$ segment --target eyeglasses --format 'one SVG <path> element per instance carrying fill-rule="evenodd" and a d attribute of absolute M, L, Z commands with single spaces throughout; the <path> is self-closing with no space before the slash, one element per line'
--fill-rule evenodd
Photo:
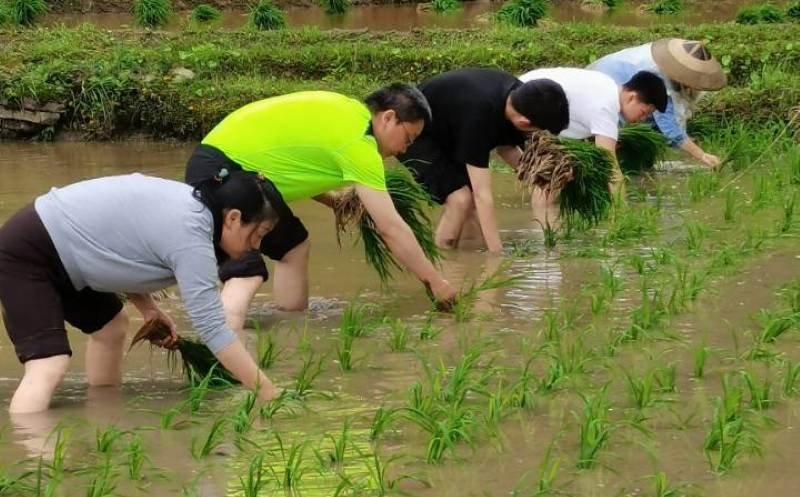
<path fill-rule="evenodd" d="M 413 143 L 415 139 L 411 139 L 411 134 L 408 130 L 404 122 L 399 120 L 398 121 L 405 132 L 406 138 L 406 142 L 405 147 L 410 147 Z"/>

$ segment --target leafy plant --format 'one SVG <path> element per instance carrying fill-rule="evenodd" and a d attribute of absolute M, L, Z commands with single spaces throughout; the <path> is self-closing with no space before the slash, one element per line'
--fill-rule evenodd
<path fill-rule="evenodd" d="M 350 6 L 350 0 L 320 0 L 324 10 L 328 14 L 344 14 L 349 10 Z"/>
<path fill-rule="evenodd" d="M 39 22 L 44 15 L 48 12 L 49 8 L 44 0 L 9 0 L 10 17 L 13 22 L 22 26 L 31 26 Z"/>
<path fill-rule="evenodd" d="M 740 8 L 737 12 L 736 17 L 736 22 L 740 24 L 751 24 L 749 25 L 764 23 L 779 23 L 784 21 L 784 14 L 775 6 L 771 4 L 763 4 L 759 6 L 748 6 Z"/>
<path fill-rule="evenodd" d="M 504 24 L 515 27 L 535 27 L 541 19 L 545 17 L 547 10 L 546 2 L 543 0 L 509 0 L 501 6 L 496 15 L 497 19 Z"/>
<path fill-rule="evenodd" d="M 657 1 L 644 7 L 646 11 L 651 12 L 658 14 L 676 14 L 684 9 L 684 5 L 678 0 L 657 0 Z"/>
<path fill-rule="evenodd" d="M 206 4 L 199 4 L 192 9 L 189 14 L 189 21 L 197 23 L 209 23 L 221 19 L 222 15 L 221 11 L 212 5 Z"/>
<path fill-rule="evenodd" d="M 796 1 L 788 5 L 786 12 L 787 17 L 795 22 L 800 21 L 800 1 Z"/>
<path fill-rule="evenodd" d="M 136 25 L 146 28 L 157 28 L 167 24 L 172 14 L 172 9 L 169 0 L 134 0 L 132 7 L 133 17 Z"/>
<path fill-rule="evenodd" d="M 430 4 L 430 9 L 435 12 L 439 13 L 450 12 L 458 10 L 462 8 L 460 0 L 433 0 Z"/>
<path fill-rule="evenodd" d="M 259 30 L 274 30 L 283 29 L 286 24 L 283 12 L 269 0 L 261 0 L 259 3 L 251 8 L 249 16 L 249 21 L 252 26 Z"/>

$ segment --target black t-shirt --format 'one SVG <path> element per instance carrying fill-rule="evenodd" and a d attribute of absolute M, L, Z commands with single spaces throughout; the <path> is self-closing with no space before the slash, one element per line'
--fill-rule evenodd
<path fill-rule="evenodd" d="M 524 142 L 524 133 L 516 129 L 505 116 L 506 101 L 510 91 L 522 84 L 517 78 L 500 70 L 479 68 L 467 68 L 444 73 L 422 82 L 418 87 L 426 97 L 432 109 L 433 121 L 425 125 L 422 135 L 432 138 L 446 155 L 457 162 L 484 168 L 488 167 L 490 152 L 498 146 L 511 145 L 521 146 Z"/>

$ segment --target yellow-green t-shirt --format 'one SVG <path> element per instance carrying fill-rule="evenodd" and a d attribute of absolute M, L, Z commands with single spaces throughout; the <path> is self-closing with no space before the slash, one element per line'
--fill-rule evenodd
<path fill-rule="evenodd" d="M 374 137 L 367 133 L 371 117 L 369 110 L 359 101 L 331 92 L 314 91 L 294 93 L 250 103 L 224 118 L 201 142 L 219 149 L 245 170 L 259 172 L 272 181 L 287 202 L 305 199 L 355 183 L 379 190 L 386 191 L 383 162 Z"/>

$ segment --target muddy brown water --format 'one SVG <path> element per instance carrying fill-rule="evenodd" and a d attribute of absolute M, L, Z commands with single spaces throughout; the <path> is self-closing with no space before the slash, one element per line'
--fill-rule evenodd
<path fill-rule="evenodd" d="M 389 291 L 382 291 L 377 278 L 365 267 L 360 247 L 337 247 L 330 213 L 310 201 L 294 206 L 311 233 L 311 311 L 305 315 L 277 313 L 271 305 L 271 286 L 265 284 L 250 313 L 261 334 L 271 328 L 284 354 L 267 373 L 280 384 L 289 387 L 307 347 L 330 360 L 314 388 L 335 393 L 335 399 L 313 398 L 296 407 L 295 415 L 279 414 L 273 421 L 257 421 L 245 446 L 237 445 L 230 430 L 210 456 L 196 460 L 189 449 L 206 434 L 214 418 L 225 414 L 244 397 L 240 389 L 212 393 L 199 416 L 178 415 L 184 429 L 159 430 L 159 414 L 186 400 L 185 381 L 171 371 L 163 352 L 137 348 L 125 358 L 125 385 L 120 389 L 87 389 L 82 373 L 84 337 L 74 330 L 69 334 L 74 354 L 71 369 L 49 413 L 12 417 L 0 411 L 0 470 L 16 475 L 16 463 L 43 453 L 50 458 L 54 440 L 47 435 L 60 423 L 71 427 L 66 464 L 70 471 L 54 495 L 83 495 L 87 468 L 103 467 L 105 459 L 93 451 L 95 430 L 111 425 L 139 433 L 152 461 L 145 464 L 148 479 L 134 484 L 126 477 L 124 443 L 120 442 L 112 459 L 117 492 L 126 495 L 179 495 L 183 485 L 204 496 L 242 495 L 239 478 L 244 475 L 255 447 L 277 448 L 275 437 L 308 443 L 300 495 L 332 495 L 339 480 L 332 471 L 319 471 L 314 449 L 329 450 L 324 433 L 339 433 L 345 419 L 353 419 L 353 445 L 341 470 L 354 479 L 365 478 L 372 451 L 367 433 L 375 408 L 404 406 L 408 385 L 425 377 L 415 353 L 391 353 L 386 343 L 389 328 L 383 325 L 355 344 L 355 370 L 343 374 L 335 361 L 336 331 L 344 305 L 358 294 L 361 302 L 375 303 L 416 330 L 423 325 L 428 304 L 414 280 L 399 276 Z M 532 410 L 514 412 L 501 423 L 496 441 L 481 433 L 472 445 L 463 443 L 438 466 L 421 463 L 429 440 L 408 423 L 399 423 L 377 444 L 384 459 L 399 455 L 388 470 L 391 477 L 413 472 L 427 479 L 432 488 L 409 481 L 401 487 L 420 496 L 504 496 L 518 486 L 530 495 L 534 488 L 521 477 L 534 476 L 548 444 L 557 438 L 556 456 L 562 461 L 558 483 L 579 496 L 654 495 L 649 475 L 664 470 L 670 482 L 692 482 L 700 495 L 732 497 L 800 494 L 800 480 L 794 467 L 800 445 L 798 402 L 783 399 L 768 414 L 775 424 L 761 429 L 764 459 L 744 457 L 730 473 L 717 477 L 709 471 L 702 445 L 723 373 L 730 370 L 735 342 L 745 343 L 753 312 L 777 305 L 776 289 L 800 276 L 796 237 L 776 241 L 734 269 L 716 277 L 698 302 L 688 311 L 671 319 L 668 326 L 681 340 L 654 340 L 623 347 L 613 358 L 593 359 L 582 383 L 598 385 L 621 369 L 641 372 L 653 364 L 677 363 L 677 394 L 667 395 L 667 408 L 650 410 L 649 437 L 633 429 L 618 428 L 594 470 L 576 470 L 577 426 L 572 413 L 580 410 L 579 387 L 556 394 L 540 394 Z M 446 314 L 434 318 L 443 331 L 435 340 L 408 339 L 434 365 L 440 356 L 448 366 L 460 356 L 464 338 L 489 340 L 497 364 L 518 366 L 521 340 L 539 340 L 546 310 L 558 313 L 571 306 L 586 314 L 585 286 L 595 284 L 600 265 L 610 259 L 570 256 L 582 246 L 566 241 L 551 251 L 544 250 L 523 198 L 506 175 L 496 174 L 500 223 L 504 240 L 536 239 L 533 250 L 518 256 L 506 253 L 507 272 L 521 277 L 510 287 L 482 293 L 473 320 L 459 324 Z M 179 180 L 192 144 L 124 143 L 64 143 L 48 144 L 0 143 L 0 222 L 52 186 L 104 175 L 140 172 Z M 603 343 L 612 323 L 628 311 L 639 294 L 631 269 L 615 267 L 624 284 L 610 311 L 587 321 L 586 343 Z M 448 254 L 443 270 L 452 282 L 473 282 L 497 264 L 494 258 L 472 250 Z M 22 372 L 4 330 L 0 330 L 0 404 L 6 406 Z M 692 348 L 704 332 L 713 351 L 703 380 L 692 379 Z M 718 218 L 720 203 L 714 200 L 697 205 L 670 208 L 664 217 Z M 630 408 L 624 382 L 617 377 L 612 387 L 612 415 L 628 417 Z M 161 302 L 183 331 L 191 329 L 178 299 L 168 296 Z M 646 252 L 654 240 L 607 249 L 609 256 Z M 796 331 L 781 339 L 780 350 L 798 361 Z M 736 224 L 713 233 L 721 239 L 738 237 L 745 226 Z M 681 183 L 665 174 L 655 180 L 671 191 Z M 278 470 L 281 459 L 277 452 L 268 456 L 265 464 Z M 259 495 L 282 495 L 272 484 Z M 132 330 L 142 323 L 131 308 Z M 244 338 L 252 343 L 258 332 L 247 331 Z M 690 420 L 678 428 L 677 419 Z"/>
<path fill-rule="evenodd" d="M 313 26 L 323 29 L 367 29 L 379 31 L 394 30 L 407 30 L 424 27 L 455 28 L 490 26 L 488 16 L 499 8 L 502 2 L 480 1 L 464 1 L 461 11 L 439 14 L 422 10 L 416 5 L 356 5 L 345 15 L 327 15 L 320 7 L 296 8 L 289 7 L 285 12 L 287 24 L 292 27 Z M 716 2 L 699 1 L 685 2 L 686 10 L 674 15 L 659 15 L 643 12 L 641 3 L 624 2 L 621 6 L 612 10 L 589 8 L 576 1 L 549 2 L 549 17 L 556 22 L 570 22 L 593 23 L 627 26 L 652 26 L 667 23 L 697 24 L 732 21 L 738 9 L 747 3 L 740 0 L 723 0 Z M 116 29 L 132 25 L 132 19 L 129 13 L 64 13 L 48 15 L 45 22 L 51 24 L 63 23 L 68 26 L 76 26 L 82 23 L 92 23 L 102 28 Z M 225 11 L 218 26 L 230 29 L 240 28 L 247 23 L 247 13 L 239 11 Z M 164 29 L 179 30 L 186 21 L 187 12 L 179 12 Z"/>

